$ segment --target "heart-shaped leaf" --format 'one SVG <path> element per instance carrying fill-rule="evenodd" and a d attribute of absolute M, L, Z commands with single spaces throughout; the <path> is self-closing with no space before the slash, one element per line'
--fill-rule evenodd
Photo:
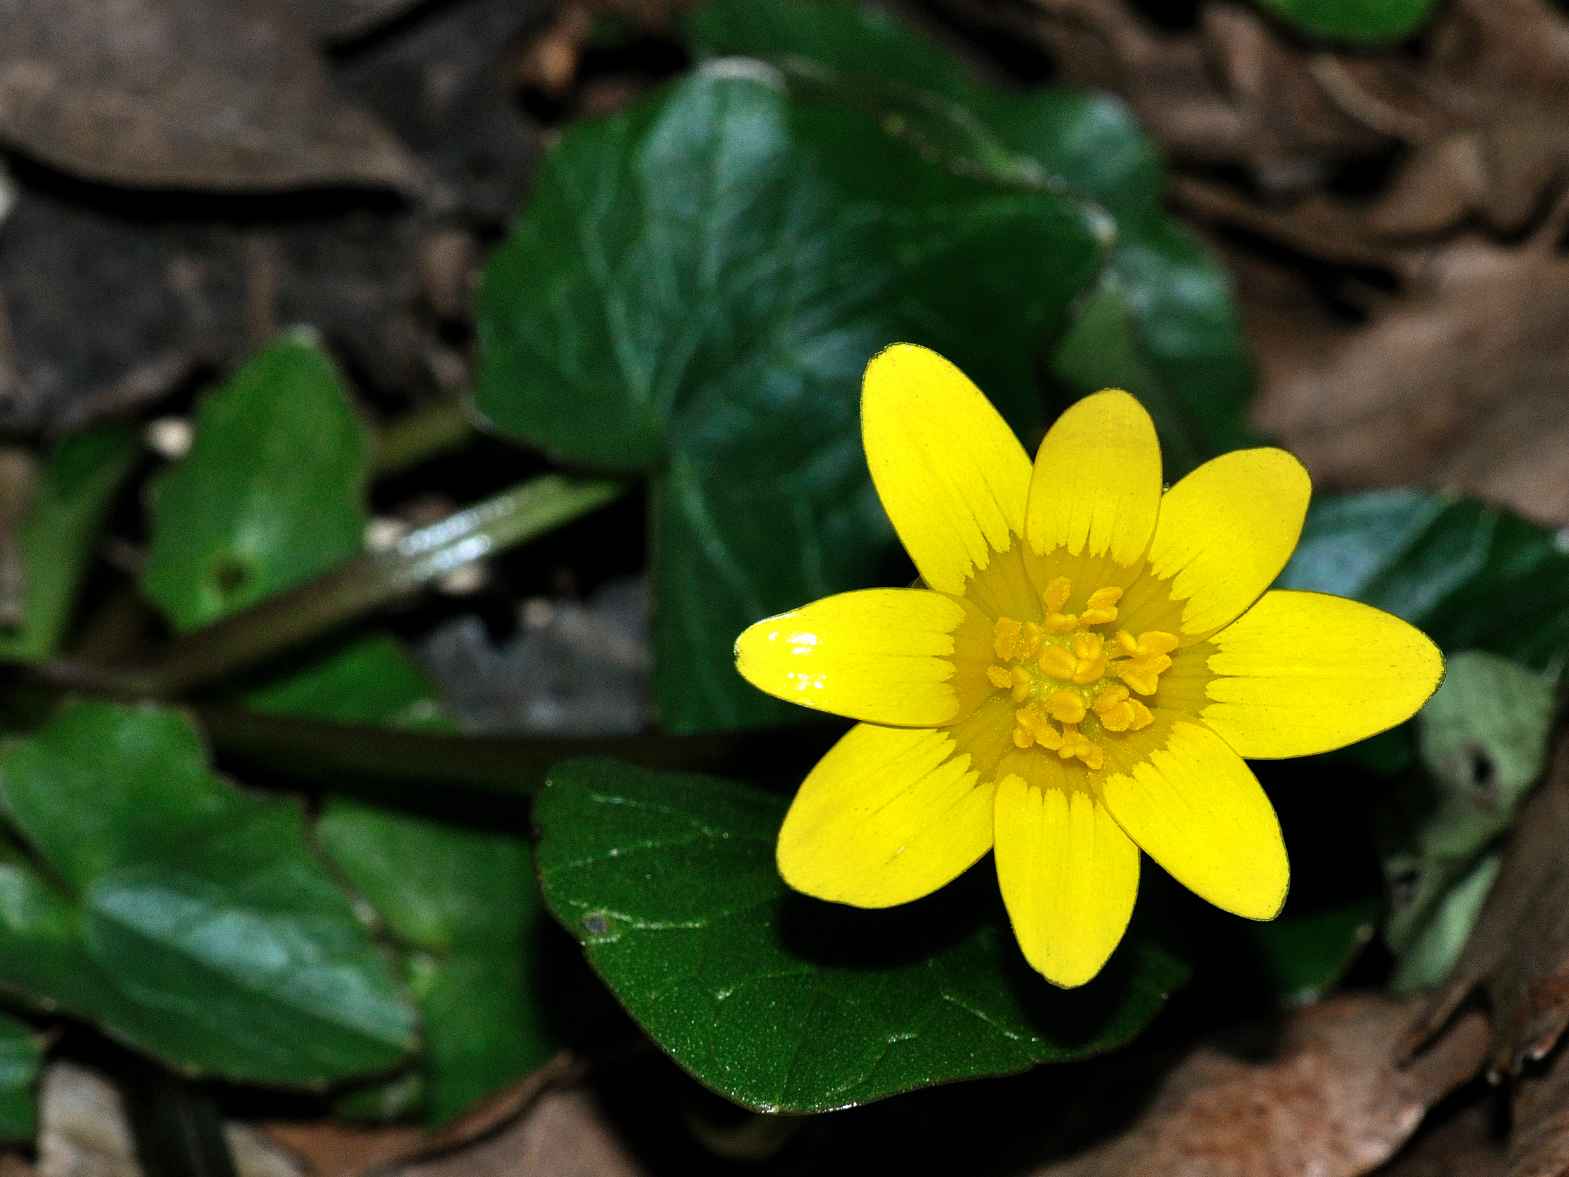
<path fill-rule="evenodd" d="M 180 1069 L 251 1082 L 315 1086 L 391 1069 L 415 1047 L 414 1010 L 342 894 L 308 850 L 301 812 L 294 803 L 248 796 L 212 775 L 195 728 L 178 713 L 86 702 L 69 707 L 38 734 L 10 749 L 0 769 L 0 802 L 50 873 L 47 877 L 13 852 L 0 861 L 0 985 L 32 1001 L 73 1013 Z"/>
<path fill-rule="evenodd" d="M 1030 361 L 1102 262 L 1092 217 L 1077 200 L 933 167 L 859 110 L 795 101 L 762 66 L 698 74 L 632 111 L 569 131 L 540 173 L 531 203 L 485 273 L 479 306 L 479 407 L 498 428 L 573 461 L 654 475 L 656 696 L 667 727 L 695 729 L 781 721 L 791 710 L 738 684 L 732 665 L 733 637 L 752 620 L 830 592 L 884 580 L 892 538 L 867 476 L 856 422 L 860 374 L 875 351 L 901 338 L 934 346 L 965 368 L 1019 426 L 1036 423 Z"/>
<path fill-rule="evenodd" d="M 785 806 L 781 799 L 723 779 L 648 771 L 609 761 L 577 761 L 557 766 L 536 802 L 537 867 L 549 909 L 584 946 L 591 963 L 657 1043 L 699 1080 L 744 1106 L 770 1112 L 814 1112 L 840 1108 L 943 1082 L 1022 1071 L 1037 1064 L 1081 1058 L 1113 1048 L 1139 1033 L 1186 975 L 1185 967 L 1134 930 L 1098 980 L 1075 992 L 1054 989 L 1025 965 L 1004 915 L 989 862 L 936 897 L 897 910 L 870 912 L 815 901 L 788 890 L 775 868 L 774 844 Z"/>

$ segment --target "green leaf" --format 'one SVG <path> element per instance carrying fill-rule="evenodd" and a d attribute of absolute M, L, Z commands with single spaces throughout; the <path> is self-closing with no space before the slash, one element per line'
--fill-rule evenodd
<path fill-rule="evenodd" d="M 1413 989 L 1442 980 L 1463 947 L 1497 866 L 1488 848 L 1511 826 L 1517 808 L 1544 770 L 1556 701 L 1553 681 L 1495 655 L 1464 651 L 1449 657 L 1445 681 L 1416 721 L 1422 773 L 1409 778 L 1390 797 L 1381 816 L 1384 872 L 1391 894 L 1391 913 L 1384 936 L 1400 961 L 1396 984 Z"/>
<path fill-rule="evenodd" d="M 296 334 L 281 338 L 204 399 L 197 413 L 195 441 L 189 454 L 154 482 L 151 506 L 151 540 L 142 578 L 143 590 L 179 630 L 195 628 L 321 573 L 360 551 L 368 516 L 364 500 L 370 457 L 369 434 L 354 410 L 329 358 L 306 337 Z"/>
<path fill-rule="evenodd" d="M 407 953 L 406 971 L 420 1007 L 426 1039 L 424 1110 L 431 1123 L 442 1123 L 544 1062 L 558 1044 L 548 1025 L 543 997 L 535 991 L 532 955 L 544 916 L 532 870 L 527 840 L 522 831 L 479 830 L 334 799 L 317 826 L 317 841 L 381 916 L 390 934 Z"/>
<path fill-rule="evenodd" d="M 1162 201 L 1165 174 L 1157 151 L 1125 105 L 1109 97 L 1048 88 L 1022 94 L 981 85 L 944 49 L 876 8 L 821 0 L 784 5 L 765 0 L 721 0 L 700 6 L 688 23 L 695 46 L 704 54 L 747 54 L 785 67 L 801 92 L 876 111 L 887 134 L 913 142 L 929 159 L 1017 186 L 1069 193 L 1095 211 L 1098 231 L 1113 244 L 1107 265 L 1080 306 L 1076 322 L 1052 355 L 1051 372 L 1063 386 L 1064 402 L 1107 386 L 1129 388 L 1147 405 L 1160 431 L 1168 479 L 1174 479 L 1209 457 L 1252 442 L 1243 418 L 1252 390 L 1252 368 L 1228 275 L 1191 232 L 1166 215 Z"/>
<path fill-rule="evenodd" d="M 1260 7 L 1285 21 L 1297 30 L 1316 36 L 1358 44 L 1385 44 L 1410 37 L 1423 28 L 1436 12 L 1440 0 L 1254 0 Z"/>
<path fill-rule="evenodd" d="M 36 1130 L 36 1090 L 43 1051 L 42 1039 L 29 1025 L 0 1012 L 0 1142 L 31 1144 Z"/>
<path fill-rule="evenodd" d="M 245 704 L 262 713 L 301 716 L 345 724 L 380 724 L 421 728 L 449 726 L 434 684 L 404 647 L 390 635 L 376 634 L 343 643 L 309 666 L 276 678 L 246 693 Z"/>
<path fill-rule="evenodd" d="M 1569 647 L 1569 553 L 1552 532 L 1512 514 L 1474 500 L 1415 490 L 1389 490 L 1320 498 L 1311 507 L 1297 551 L 1279 579 L 1282 587 L 1316 590 L 1351 597 L 1388 610 L 1422 628 L 1446 651 L 1476 649 L 1505 656 L 1536 670 L 1557 669 Z"/>
<path fill-rule="evenodd" d="M 608 761 L 575 761 L 557 767 L 536 802 L 537 865 L 548 908 L 586 948 L 589 961 L 658 1044 L 699 1080 L 746 1107 L 768 1112 L 815 1112 L 840 1108 L 934 1084 L 1022 1070 L 1103 1052 L 1131 1039 L 1153 1018 L 1187 969 L 1134 932 L 1104 975 L 1079 991 L 1056 990 L 1025 965 L 1006 920 L 989 866 L 922 903 L 875 913 L 822 903 L 788 891 L 774 864 L 774 843 L 784 810 L 783 800 L 722 779 L 647 771 Z"/>
<path fill-rule="evenodd" d="M 113 496 L 134 464 L 138 450 L 136 437 L 130 430 L 118 427 L 101 429 L 67 438 L 56 447 L 42 472 L 18 540 L 25 574 L 22 626 L 14 630 L 0 630 L 0 658 L 23 661 L 43 660 L 56 652 L 68 624 L 77 589 Z"/>
<path fill-rule="evenodd" d="M 414 1047 L 414 1010 L 341 893 L 309 851 L 298 806 L 242 793 L 210 774 L 198 734 L 184 717 L 170 711 L 87 703 L 66 707 L 50 725 L 9 752 L 0 770 L 0 797 L 8 814 L 47 868 L 49 879 L 15 857 L 0 863 L 0 985 L 42 1005 L 68 1011 L 180 1069 L 249 1082 L 315 1086 L 391 1069 Z"/>
<path fill-rule="evenodd" d="M 1293 1004 L 1316 1000 L 1341 980 L 1364 946 L 1374 936 L 1381 905 L 1376 897 L 1368 897 L 1300 914 L 1284 913 L 1275 920 L 1246 927 L 1258 967 L 1274 991 Z"/>
<path fill-rule="evenodd" d="M 867 478 L 857 424 L 858 388 L 864 365 L 878 349 L 901 338 L 933 345 L 968 371 L 1018 427 L 1037 424 L 1031 356 L 1062 323 L 1070 301 L 1098 269 L 1102 251 L 1084 207 L 1055 193 L 1020 189 L 931 167 L 860 111 L 794 101 L 767 78 L 742 76 L 694 76 L 633 111 L 570 130 L 539 175 L 533 200 L 485 272 L 479 306 L 479 408 L 502 430 L 578 463 L 654 474 L 657 697 L 665 726 L 684 730 L 773 722 L 791 716 L 788 707 L 739 686 L 731 666 L 733 637 L 752 620 L 820 595 L 882 580 L 892 538 Z"/>

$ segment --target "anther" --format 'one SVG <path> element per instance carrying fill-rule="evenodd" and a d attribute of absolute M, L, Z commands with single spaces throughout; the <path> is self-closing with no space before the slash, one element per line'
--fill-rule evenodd
<path fill-rule="evenodd" d="M 994 652 L 1000 661 L 1011 661 L 1014 657 L 1022 627 L 1019 621 L 1010 617 L 999 617 L 994 624 Z"/>
<path fill-rule="evenodd" d="M 1060 690 L 1053 693 L 1046 702 L 1052 719 L 1065 724 L 1077 724 L 1085 717 L 1086 709 L 1083 699 L 1078 693 L 1066 690 Z"/>
<path fill-rule="evenodd" d="M 1072 679 L 1076 666 L 1076 659 L 1068 649 L 1057 645 L 1050 645 L 1042 651 L 1038 663 L 1042 672 L 1055 679 L 1066 681 Z"/>
<path fill-rule="evenodd" d="M 1061 614 L 1071 594 L 1071 582 L 1067 577 L 1058 576 L 1049 583 L 1043 595 L 1046 615 Z"/>
<path fill-rule="evenodd" d="M 1005 666 L 995 664 L 987 668 L 986 674 L 989 682 L 998 689 L 1011 689 L 1013 680 L 1011 670 Z"/>

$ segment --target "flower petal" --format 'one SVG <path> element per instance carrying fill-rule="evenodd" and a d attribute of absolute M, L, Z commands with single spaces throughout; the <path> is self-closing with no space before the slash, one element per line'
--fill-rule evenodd
<path fill-rule="evenodd" d="M 1125 774 L 1110 775 L 1100 784 L 1103 803 L 1126 834 L 1182 884 L 1218 907 L 1250 919 L 1273 919 L 1284 903 L 1289 880 L 1287 857 L 1274 809 L 1245 762 L 1216 734 L 1195 722 L 1180 720 L 1174 723 L 1165 746 Z"/>
<path fill-rule="evenodd" d="M 957 877 L 982 857 L 992 844 L 992 785 L 980 784 L 967 755 L 954 755 L 954 739 L 944 731 L 891 728 L 860 724 L 844 736 L 810 773 L 792 804 L 779 835 L 777 859 L 781 876 L 796 890 L 823 899 L 869 908 L 892 906 L 923 897 Z"/>
<path fill-rule="evenodd" d="M 894 344 L 871 359 L 864 376 L 861 409 L 863 441 L 872 479 L 889 518 L 928 587 L 959 595 L 972 572 L 987 567 L 993 551 L 1005 550 L 1022 528 L 1029 477 L 1029 460 L 1016 436 L 987 399 L 957 367 L 933 351 L 911 344 Z"/>
<path fill-rule="evenodd" d="M 1149 557 L 1149 568 L 1157 578 L 1172 579 L 1171 596 L 1184 603 L 1180 625 L 1185 635 L 1205 635 L 1235 619 L 1266 590 L 1288 560 L 1300 535 L 1311 489 L 1307 473 L 1295 456 L 1277 448 L 1260 448 L 1227 453 L 1201 465 L 1178 482 L 1163 498 Z"/>
<path fill-rule="evenodd" d="M 1207 668 L 1216 676 L 1208 682 L 1200 717 L 1242 756 L 1258 758 L 1301 756 L 1324 752 L 1375 735 L 1413 716 L 1437 688 L 1443 676 L 1443 655 L 1425 634 L 1395 616 L 1359 602 L 1318 593 L 1278 590 L 1269 592 L 1235 622 L 1215 634 Z"/>
<path fill-rule="evenodd" d="M 1044 789 L 1011 774 L 997 786 L 995 805 L 996 865 L 1002 894 L 1017 938 L 1028 962 L 1054 984 L 1065 987 L 1083 985 L 1098 973 L 1123 936 L 1132 913 L 1138 885 L 1139 851 L 1086 788 Z"/>
<path fill-rule="evenodd" d="M 785 701 L 871 723 L 930 728 L 949 723 L 961 715 L 961 699 L 955 665 L 956 634 L 968 614 L 958 602 L 937 592 L 909 589 L 871 589 L 838 594 L 755 623 L 742 633 L 734 646 L 738 671 L 754 686 Z M 980 685 L 966 692 L 963 711 L 971 710 L 984 691 Z"/>
<path fill-rule="evenodd" d="M 1030 547 L 1039 555 L 1061 547 L 1074 555 L 1109 556 L 1118 564 L 1129 565 L 1143 555 L 1156 525 L 1161 495 L 1161 455 L 1153 423 L 1141 404 L 1126 392 L 1111 389 L 1080 399 L 1058 418 L 1042 442 L 1035 459 L 1029 486 L 1025 528 Z"/>

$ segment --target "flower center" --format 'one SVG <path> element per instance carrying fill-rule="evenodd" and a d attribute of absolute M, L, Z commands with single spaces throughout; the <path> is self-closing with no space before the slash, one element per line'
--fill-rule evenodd
<path fill-rule="evenodd" d="M 994 623 L 993 648 L 997 661 L 986 670 L 991 686 L 1010 695 L 1016 705 L 1013 743 L 1022 750 L 1035 746 L 1054 752 L 1064 760 L 1077 759 L 1091 769 L 1101 769 L 1105 758 L 1099 740 L 1104 734 L 1137 731 L 1149 726 L 1155 718 L 1146 704 L 1134 696 L 1154 696 L 1162 673 L 1173 664 L 1169 654 L 1178 646 L 1178 637 L 1165 631 L 1145 631 L 1136 637 L 1124 628 L 1109 632 L 1117 619 L 1122 588 L 1103 586 L 1090 594 L 1083 610 L 1076 614 L 1063 612 L 1073 590 L 1069 578 L 1056 577 L 1043 593 L 1044 613 L 1040 623 L 1001 616 Z"/>

